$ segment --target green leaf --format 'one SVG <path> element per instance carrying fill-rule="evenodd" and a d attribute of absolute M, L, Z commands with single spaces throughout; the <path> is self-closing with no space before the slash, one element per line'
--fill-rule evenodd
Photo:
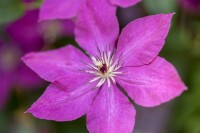
<path fill-rule="evenodd" d="M 36 0 L 38 1 L 34 2 L 34 6 L 37 8 L 40 8 L 41 4 L 42 4 L 43 0 Z"/>
<path fill-rule="evenodd" d="M 3 24 L 5 24 L 15 20 L 20 17 L 23 13 L 24 12 L 24 8 L 22 4 L 21 0 L 1 0 L 0 5 L 0 25 Z"/>
<path fill-rule="evenodd" d="M 5 113 L 1 111 L 0 112 L 0 132 L 3 132 L 5 130 L 5 126 L 7 123 L 7 117 Z"/>
<path fill-rule="evenodd" d="M 176 2 L 178 1 L 175 0 L 143 0 L 142 4 L 143 4 L 145 8 L 150 14 L 165 13 L 175 12 L 177 4 Z"/>

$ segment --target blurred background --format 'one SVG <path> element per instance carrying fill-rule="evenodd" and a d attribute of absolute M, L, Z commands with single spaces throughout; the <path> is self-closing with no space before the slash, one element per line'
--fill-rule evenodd
<path fill-rule="evenodd" d="M 20 58 L 25 54 L 29 52 L 38 51 L 57 48 L 70 43 L 71 44 L 77 45 L 73 36 L 74 25 L 72 21 L 66 20 L 57 20 L 38 23 L 38 16 L 39 10 L 42 0 L 0 0 L 0 133 L 87 133 L 85 121 L 85 116 L 79 119 L 74 121 L 62 123 L 42 120 L 35 118 L 29 114 L 24 113 L 32 104 L 44 91 L 48 84 L 48 83 L 41 79 L 21 62 Z M 177 69 L 183 80 L 189 88 L 183 95 L 170 102 L 154 108 L 146 108 L 138 106 L 133 103 L 137 110 L 136 123 L 134 133 L 200 133 L 200 0 L 141 0 L 143 1 L 135 6 L 124 9 L 118 8 L 117 14 L 121 28 L 133 20 L 140 17 L 153 14 L 175 12 L 170 31 L 166 41 L 166 43 L 160 55 L 172 63 Z"/>

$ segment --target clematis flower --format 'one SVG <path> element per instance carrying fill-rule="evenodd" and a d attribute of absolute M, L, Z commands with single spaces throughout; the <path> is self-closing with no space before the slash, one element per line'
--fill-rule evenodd
<path fill-rule="evenodd" d="M 72 46 L 68 45 L 59 49 L 26 54 L 22 59 L 26 64 L 41 77 L 51 83 L 43 94 L 27 111 L 37 118 L 49 120 L 62 121 L 69 121 L 74 120 L 86 114 L 87 120 L 87 127 L 90 133 L 131 133 L 134 127 L 136 111 L 128 99 L 127 95 L 137 104 L 146 107 L 151 107 L 159 105 L 172 99 L 180 95 L 186 88 L 175 69 L 170 63 L 158 55 L 163 46 L 170 26 L 170 22 L 173 14 L 159 14 L 137 19 L 128 24 L 122 31 L 119 36 L 119 27 L 115 13 L 115 7 L 110 7 L 109 3 L 105 0 L 98 1 L 94 0 L 89 0 L 77 18 L 76 35 L 76 39 L 80 46 L 85 50 L 87 54 Z M 103 13 L 98 11 L 103 9 Z M 125 92 L 121 91 L 123 87 Z"/>
<path fill-rule="evenodd" d="M 9 96 L 11 89 L 11 88 L 15 87 L 24 89 L 29 90 L 39 86 L 43 83 L 34 72 L 30 71 L 30 69 L 21 62 L 20 58 L 28 52 L 40 50 L 42 48 L 43 44 L 43 40 L 42 35 L 39 30 L 39 26 L 37 22 L 38 18 L 38 10 L 31 10 L 33 11 L 28 11 L 18 20 L 7 25 L 5 29 L 5 34 L 6 32 L 9 38 L 9 41 L 5 42 L 1 39 L 0 48 L 0 75 L 1 85 L 2 85 L 0 89 L 0 108 L 3 108 Z"/>
<path fill-rule="evenodd" d="M 200 14 L 200 1 L 198 0 L 179 0 L 180 5 L 184 8 L 183 9 L 191 13 L 193 13 Z"/>
<path fill-rule="evenodd" d="M 86 2 L 88 0 L 56 0 L 58 1 L 52 0 L 44 0 L 40 9 L 40 21 L 43 20 L 61 19 L 70 19 L 77 16 L 78 15 L 81 8 Z M 110 4 L 114 6 L 127 7 L 135 4 L 141 1 L 142 0 L 107 0 Z"/>
<path fill-rule="evenodd" d="M 8 25 L 5 30 L 13 42 L 17 42 L 15 43 L 25 52 L 35 51 L 40 49 L 42 47 L 43 43 L 42 33 L 40 30 L 41 25 L 39 25 L 37 21 L 39 13 L 39 11 L 37 10 L 29 10 L 31 11 L 27 11 L 24 16 Z"/>

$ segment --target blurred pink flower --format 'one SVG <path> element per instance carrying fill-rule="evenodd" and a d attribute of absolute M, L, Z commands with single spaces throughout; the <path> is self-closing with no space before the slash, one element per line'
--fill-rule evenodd
<path fill-rule="evenodd" d="M 42 45 L 44 45 L 42 34 L 41 29 L 40 31 L 41 25 L 37 23 L 39 12 L 38 10 L 31 10 L 29 11 L 28 11 L 19 19 L 14 22 L 13 22 L 6 27 L 6 31 L 11 39 L 12 41 L 16 42 L 17 47 L 20 47 L 24 52 L 28 52 L 38 50 L 40 49 Z"/>
<path fill-rule="evenodd" d="M 63 35 L 67 36 L 68 37 L 73 37 L 74 35 L 74 24 L 72 20 L 57 20 L 53 21 L 48 21 L 40 22 L 40 28 L 41 34 L 42 32 L 45 38 L 45 42 L 49 43 L 53 43 L 57 38 L 58 37 L 62 36 Z M 26 6 L 26 10 L 33 11 L 33 10 L 37 10 L 37 14 L 39 13 L 37 9 L 39 8 L 36 5 L 37 1 L 39 4 L 39 0 L 22 0 L 22 3 L 23 1 L 25 8 Z M 36 20 L 35 23 L 38 23 Z M 31 21 L 31 20 L 32 19 L 28 20 Z M 39 19 L 38 17 L 37 19 Z"/>
<path fill-rule="evenodd" d="M 184 8 L 182 9 L 184 9 L 189 12 L 192 13 L 196 14 L 200 14 L 200 0 L 179 0 L 180 5 Z"/>
<path fill-rule="evenodd" d="M 87 0 L 56 0 L 58 1 L 52 0 L 44 0 L 42 5 L 40 9 L 40 16 L 39 21 L 44 20 L 61 19 L 70 19 L 77 16 L 79 13 L 81 7 L 85 4 Z M 107 0 L 110 4 L 114 6 L 127 7 L 135 4 L 141 1 L 142 0 Z"/>
<path fill-rule="evenodd" d="M 36 2 L 38 0 L 22 0 L 23 2 L 28 3 Z"/>
<path fill-rule="evenodd" d="M 74 30 L 75 24 L 70 20 L 54 20 L 52 21 L 44 21 L 39 23 L 43 26 L 41 26 L 41 29 L 44 35 L 46 41 L 49 45 L 49 42 L 51 45 L 53 41 L 54 42 L 57 38 L 65 36 L 68 37 L 73 37 L 74 35 Z"/>
<path fill-rule="evenodd" d="M 88 0 L 88 3 L 82 9 L 77 19 L 76 38 L 79 44 L 89 54 L 86 55 L 76 48 L 70 45 L 56 50 L 50 50 L 45 52 L 29 53 L 21 59 L 34 71 L 41 77 L 51 83 L 41 97 L 29 108 L 27 112 L 32 113 L 35 117 L 43 119 L 59 121 L 70 121 L 87 114 L 87 127 L 90 133 L 104 133 L 108 132 L 113 133 L 129 133 L 133 130 L 135 121 L 135 110 L 125 95 L 121 92 L 122 86 L 128 96 L 138 104 L 147 107 L 152 107 L 168 101 L 180 95 L 186 88 L 175 69 L 171 64 L 164 59 L 158 56 L 158 55 L 164 44 L 170 26 L 170 22 L 173 14 L 159 14 L 138 19 L 128 24 L 122 31 L 119 36 L 119 27 L 115 13 L 115 7 L 110 7 L 109 3 L 105 0 L 98 1 L 94 0 Z"/>
<path fill-rule="evenodd" d="M 11 91 L 11 88 L 15 87 L 29 90 L 39 86 L 43 83 L 42 82 L 37 76 L 37 75 L 28 69 L 28 67 L 23 64 L 20 59 L 24 54 L 28 52 L 40 50 L 44 44 L 41 32 L 39 31 L 40 27 L 37 22 L 38 18 L 38 13 L 40 13 L 36 10 L 32 10 L 34 11 L 30 11 L 26 12 L 24 16 L 18 20 L 8 25 L 5 30 L 8 35 L 9 39 L 6 43 L 1 41 L 0 46 L 0 78 L 1 82 L 0 97 L 1 98 L 0 107 L 3 107 L 6 101 L 9 96 L 9 92 Z"/>

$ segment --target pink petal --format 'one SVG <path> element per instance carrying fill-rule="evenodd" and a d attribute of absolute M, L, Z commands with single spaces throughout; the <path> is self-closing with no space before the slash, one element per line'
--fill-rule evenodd
<path fill-rule="evenodd" d="M 163 46 L 165 42 L 165 39 L 168 33 L 172 16 L 174 15 L 172 14 L 157 14 L 159 15 L 154 15 L 138 19 L 128 24 L 122 31 L 121 35 L 120 35 L 117 47 L 117 58 L 122 52 L 122 56 L 124 63 L 125 66 L 137 66 L 145 64 L 149 64 L 159 53 Z"/>
<path fill-rule="evenodd" d="M 76 16 L 78 13 L 82 4 L 83 4 L 84 0 L 44 0 L 44 1 L 40 9 L 40 21 L 43 20 L 60 19 L 68 19 Z"/>
<path fill-rule="evenodd" d="M 79 87 L 85 85 L 89 83 L 94 85 L 95 87 L 97 83 L 97 82 L 90 83 L 89 81 L 94 78 L 94 76 L 85 72 L 81 71 L 77 71 L 76 73 L 72 73 L 72 74 L 70 73 L 66 75 L 64 76 L 66 77 L 61 77 L 54 81 L 54 84 L 58 86 L 60 88 L 64 88 L 66 92 L 70 93 L 71 92 L 75 90 L 77 88 L 81 88 Z"/>
<path fill-rule="evenodd" d="M 51 50 L 44 52 L 32 53 L 25 55 L 22 59 L 25 63 L 28 66 L 34 71 L 41 77 L 46 80 L 52 82 L 56 80 L 57 78 L 62 77 L 69 73 L 73 73 L 77 71 L 78 70 L 83 68 L 83 63 L 80 61 L 87 61 L 88 59 L 81 51 L 76 48 L 72 46 L 69 45 L 62 48 L 55 50 Z"/>
<path fill-rule="evenodd" d="M 51 84 L 46 90 L 42 96 L 37 100 L 27 112 L 32 113 L 32 115 L 38 118 L 42 119 L 60 121 L 70 121 L 78 118 L 86 114 L 91 106 L 92 103 L 99 89 L 91 90 L 95 87 L 91 84 L 83 85 L 71 92 L 66 91 L 67 88 L 60 88 L 57 86 L 53 84 Z"/>
<path fill-rule="evenodd" d="M 160 104 L 168 101 L 178 96 L 185 90 L 186 90 L 186 87 L 180 78 L 174 67 L 168 62 L 164 59 L 160 57 L 157 57 L 151 64 L 142 66 L 140 67 L 132 67 L 124 68 L 126 72 L 124 72 L 124 75 L 118 76 L 116 80 L 125 90 L 128 94 L 135 102 L 136 103 L 142 106 L 145 106 L 150 107 L 160 105 Z"/>
<path fill-rule="evenodd" d="M 122 7 L 125 7 L 132 6 L 141 1 L 142 0 L 110 0 L 112 4 Z"/>
<path fill-rule="evenodd" d="M 92 105 L 91 109 L 90 110 L 87 114 L 87 127 L 90 133 L 131 133 L 134 127 L 135 119 L 135 110 L 131 103 L 129 101 L 127 97 L 115 86 L 111 86 L 111 88 L 108 88 L 106 84 L 101 89 L 95 100 Z"/>
<path fill-rule="evenodd" d="M 112 6 L 108 1 L 109 0 L 88 0 L 81 11 L 80 12 L 77 18 L 76 28 L 75 30 L 76 40 L 82 48 L 83 48 L 92 55 L 96 55 L 98 51 L 98 46 L 101 51 L 108 49 L 112 50 L 115 44 L 115 42 L 118 36 L 119 31 L 119 27 L 116 15 L 116 7 Z"/>

